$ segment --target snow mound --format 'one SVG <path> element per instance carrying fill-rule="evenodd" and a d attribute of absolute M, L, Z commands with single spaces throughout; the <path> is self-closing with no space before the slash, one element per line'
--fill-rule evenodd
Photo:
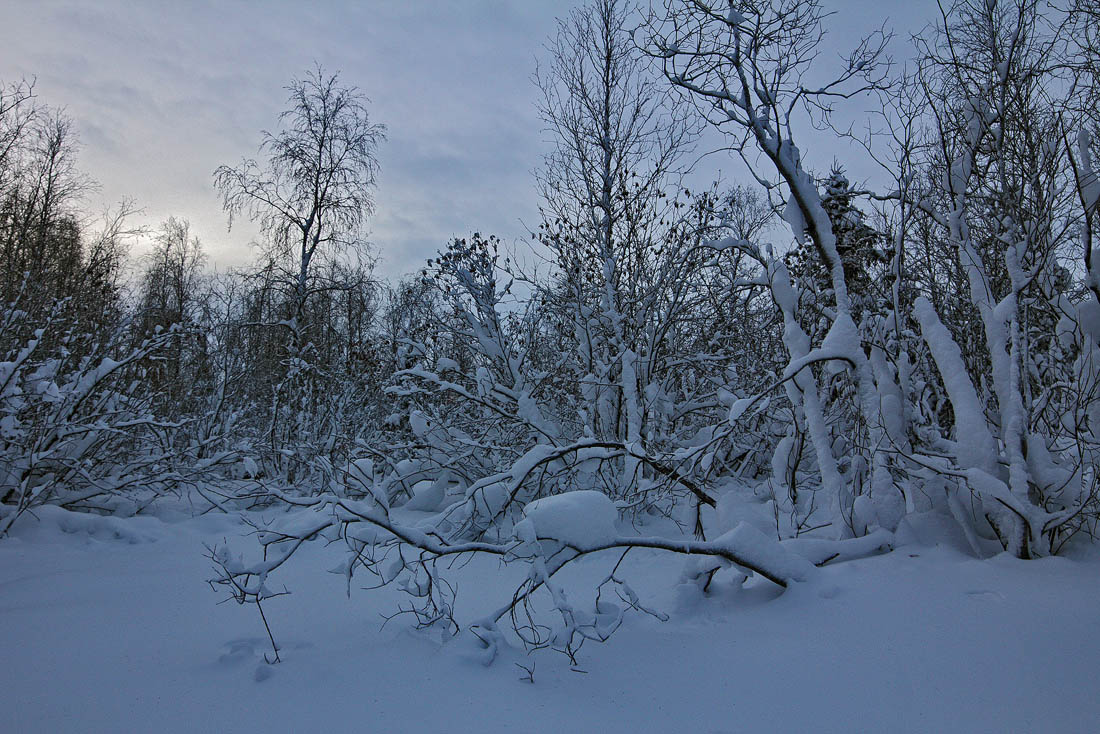
<path fill-rule="evenodd" d="M 441 481 L 423 480 L 413 485 L 410 491 L 412 496 L 402 507 L 407 510 L 434 512 L 439 511 L 445 498 L 446 483 Z"/>
<path fill-rule="evenodd" d="M 764 570 L 778 578 L 788 581 L 806 581 L 818 570 L 808 560 L 792 552 L 773 537 L 766 535 L 746 522 L 741 522 L 733 529 L 721 535 L 712 542 L 712 546 L 724 548 L 756 568 Z"/>
<path fill-rule="evenodd" d="M 131 544 L 157 543 L 163 533 L 163 523 L 157 518 L 145 516 L 124 518 L 71 511 L 52 505 L 44 505 L 26 513 L 13 524 L 11 534 L 15 537 L 21 537 L 26 540 L 39 539 L 57 539 L 66 535 L 100 541 L 120 541 Z M 7 512 L 0 512 L 0 517 L 5 516 Z"/>
<path fill-rule="evenodd" d="M 538 537 L 557 540 L 579 548 L 588 548 L 610 543 L 617 537 L 615 523 L 618 517 L 617 511 L 610 499 L 601 492 L 593 490 L 578 490 L 533 501 L 524 507 L 524 515 L 534 526 Z"/>

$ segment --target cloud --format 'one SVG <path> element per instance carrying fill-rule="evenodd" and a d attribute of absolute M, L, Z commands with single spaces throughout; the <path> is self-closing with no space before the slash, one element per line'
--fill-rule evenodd
<path fill-rule="evenodd" d="M 65 107 L 76 121 L 83 143 L 81 166 L 101 183 L 98 206 L 124 198 L 135 198 L 150 225 L 175 215 L 189 218 L 218 264 L 243 264 L 251 255 L 246 244 L 257 235 L 245 222 L 228 231 L 210 181 L 214 167 L 254 154 L 262 129 L 273 129 L 285 101 L 284 85 L 319 61 L 370 96 L 372 116 L 389 127 L 389 139 L 380 152 L 383 165 L 374 236 L 390 275 L 415 269 L 451 236 L 476 228 L 512 236 L 519 218 L 535 211 L 530 171 L 538 162 L 542 145 L 530 81 L 534 52 L 553 29 L 553 16 L 564 9 L 563 4 L 479 0 L 432 3 L 348 2 L 321 5 L 287 2 L 127 2 L 108 0 L 91 5 L 78 2 L 25 3 L 6 13 L 17 17 L 0 29 L 0 47 L 7 73 L 38 77 L 38 94 L 49 104 Z"/>
<path fill-rule="evenodd" d="M 546 138 L 535 110 L 534 59 L 555 29 L 555 18 L 579 3 L 518 0 L 441 0 L 437 2 L 212 2 L 45 0 L 8 7 L 0 32 L 0 67 L 13 76 L 38 76 L 38 94 L 49 104 L 66 107 L 83 137 L 82 168 L 102 183 L 96 207 L 128 197 L 144 207 L 146 223 L 156 224 L 170 216 L 187 217 L 219 265 L 241 265 L 252 256 L 247 245 L 257 232 L 244 221 L 229 231 L 210 181 L 213 168 L 255 153 L 261 130 L 274 128 L 285 103 L 285 84 L 320 62 L 371 97 L 371 116 L 389 127 L 389 138 L 380 151 L 382 165 L 377 214 L 371 225 L 385 276 L 413 271 L 451 237 L 477 230 L 514 241 L 538 215 L 532 170 L 540 164 Z M 841 45 L 856 26 L 876 17 L 869 0 L 837 1 Z M 901 19 L 906 29 L 915 28 L 911 8 Z"/>

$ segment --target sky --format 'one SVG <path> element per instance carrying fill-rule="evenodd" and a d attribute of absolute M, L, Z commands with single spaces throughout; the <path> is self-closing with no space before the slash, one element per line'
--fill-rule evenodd
<path fill-rule="evenodd" d="M 380 274 L 391 278 L 415 271 L 451 238 L 479 231 L 516 244 L 537 224 L 538 202 L 533 176 L 548 145 L 535 105 L 537 91 L 531 78 L 546 41 L 554 33 L 556 20 L 580 0 L 377 0 L 314 2 L 111 0 L 0 0 L 0 83 L 34 77 L 41 102 L 64 108 L 76 124 L 81 144 L 79 166 L 100 184 L 84 204 L 94 211 L 127 198 L 143 210 L 137 221 L 153 228 L 170 216 L 187 218 L 218 269 L 248 264 L 257 233 L 247 220 L 236 220 L 231 231 L 212 185 L 213 169 L 255 154 L 262 129 L 273 130 L 286 103 L 285 85 L 319 63 L 367 95 L 372 119 L 388 126 L 387 139 L 378 151 L 381 167 L 371 232 Z M 903 37 L 920 29 L 936 9 L 932 0 L 831 0 L 830 41 L 838 50 L 862 33 L 888 21 Z M 737 178 L 733 161 L 705 160 L 701 169 Z"/>

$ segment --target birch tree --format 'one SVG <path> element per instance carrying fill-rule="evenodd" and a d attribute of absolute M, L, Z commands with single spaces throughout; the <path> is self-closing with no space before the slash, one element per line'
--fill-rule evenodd
<path fill-rule="evenodd" d="M 265 276 L 280 302 L 275 313 L 265 312 L 256 328 L 285 330 L 280 363 L 280 374 L 274 376 L 268 432 L 273 461 L 283 469 L 284 442 L 310 432 L 303 423 L 316 406 L 299 403 L 321 396 L 316 352 L 322 339 L 321 325 L 329 313 L 313 301 L 346 285 L 326 276 L 336 271 L 323 267 L 348 250 L 364 251 L 366 246 L 364 226 L 374 207 L 373 192 L 378 170 L 377 148 L 384 138 L 385 127 L 370 120 L 364 96 L 355 88 L 341 84 L 337 74 L 328 74 L 320 67 L 288 85 L 288 109 L 281 114 L 279 131 L 263 133 L 260 148 L 262 162 L 247 158 L 235 167 L 221 166 L 214 172 L 214 181 L 230 218 L 244 214 L 258 223 L 265 238 L 267 269 Z"/>

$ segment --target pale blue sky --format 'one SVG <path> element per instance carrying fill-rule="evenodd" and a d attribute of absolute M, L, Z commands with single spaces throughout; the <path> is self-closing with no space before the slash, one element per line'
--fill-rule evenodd
<path fill-rule="evenodd" d="M 245 264 L 253 232 L 245 221 L 229 232 L 210 180 L 215 167 L 254 153 L 261 129 L 274 127 L 285 102 L 284 85 L 318 61 L 367 93 L 374 119 L 389 126 L 388 139 L 379 153 L 382 165 L 372 239 L 381 258 L 380 273 L 390 276 L 413 271 L 451 236 L 478 230 L 513 242 L 538 220 L 532 172 L 539 165 L 545 139 L 534 105 L 536 91 L 530 81 L 537 53 L 574 1 L 484 0 L 321 2 L 220 2 L 0 0 L 0 82 L 35 76 L 41 101 L 66 108 L 77 124 L 82 144 L 79 165 L 102 185 L 88 203 L 93 209 L 128 196 L 144 209 L 143 222 L 154 226 L 170 215 L 188 218 L 218 267 Z M 932 1 L 838 0 L 827 4 L 837 11 L 829 24 L 836 47 L 888 19 L 904 37 L 936 14 Z M 702 167 L 736 177 L 732 162 L 712 159 Z M 834 152 L 822 151 L 816 163 L 827 166 Z"/>

